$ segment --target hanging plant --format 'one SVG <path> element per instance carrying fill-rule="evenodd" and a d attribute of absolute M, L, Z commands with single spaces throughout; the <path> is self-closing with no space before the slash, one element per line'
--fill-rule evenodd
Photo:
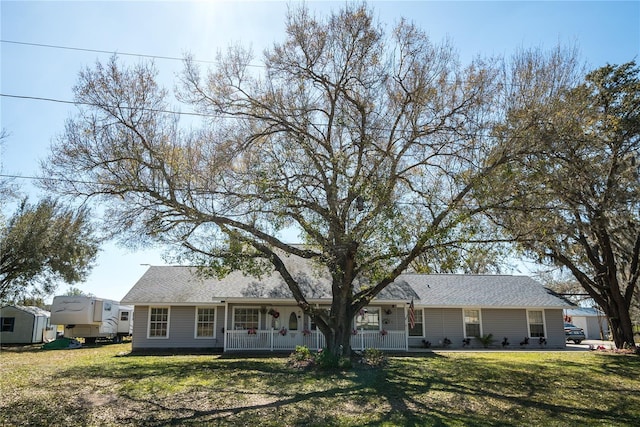
<path fill-rule="evenodd" d="M 256 329 L 255 328 L 252 328 L 248 329 L 248 334 L 251 335 L 256 335 L 257 333 Z"/>
<path fill-rule="evenodd" d="M 302 332 L 303 336 L 307 336 L 311 335 L 311 331 L 307 329 L 304 329 Z"/>
<path fill-rule="evenodd" d="M 287 335 L 287 329 L 283 327 L 279 330 L 279 334 L 283 336 Z"/>
<path fill-rule="evenodd" d="M 267 312 L 272 316 L 272 317 L 277 319 L 280 315 L 280 313 L 276 310 L 272 308 Z"/>
<path fill-rule="evenodd" d="M 380 332 L 380 333 L 382 336 L 386 336 L 388 333 L 388 331 L 384 329 L 383 328 Z"/>

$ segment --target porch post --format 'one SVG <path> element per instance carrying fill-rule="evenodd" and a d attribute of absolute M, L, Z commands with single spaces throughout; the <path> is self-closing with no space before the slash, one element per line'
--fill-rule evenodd
<path fill-rule="evenodd" d="M 273 347 L 274 333 L 274 328 L 272 327 L 270 331 L 270 351 L 273 351 Z"/>
<path fill-rule="evenodd" d="M 404 320 L 405 332 L 405 351 L 408 351 L 409 347 L 408 343 L 409 341 L 408 337 L 409 337 L 408 317 L 407 308 L 406 304 L 405 303 L 404 310 L 404 316 L 405 322 Z"/>
<path fill-rule="evenodd" d="M 228 310 L 228 304 L 226 301 L 224 307 L 225 312 L 224 317 L 224 324 L 222 328 L 223 338 L 223 352 L 226 352 L 227 348 L 227 340 Z"/>

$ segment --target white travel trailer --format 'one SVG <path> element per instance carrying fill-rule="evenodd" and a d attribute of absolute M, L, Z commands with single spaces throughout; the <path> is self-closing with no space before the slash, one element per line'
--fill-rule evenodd
<path fill-rule="evenodd" d="M 85 296 L 55 296 L 51 308 L 51 324 L 64 325 L 64 336 L 70 338 L 84 338 L 86 343 L 93 343 L 99 338 L 120 341 L 123 336 L 130 336 L 132 332 L 132 324 L 133 306 L 121 306 L 117 301 Z"/>

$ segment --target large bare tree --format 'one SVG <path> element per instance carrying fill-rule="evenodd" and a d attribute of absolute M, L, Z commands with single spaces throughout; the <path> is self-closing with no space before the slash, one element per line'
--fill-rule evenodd
<path fill-rule="evenodd" d="M 107 226 L 129 243 L 143 237 L 180 243 L 195 263 L 208 265 L 216 271 L 239 268 L 258 273 L 269 267 L 278 271 L 301 308 L 311 315 L 326 339 L 330 351 L 337 355 L 349 354 L 353 317 L 427 249 L 457 241 L 455 230 L 482 209 L 465 201 L 470 190 L 508 156 L 487 157 L 496 139 L 486 137 L 497 80 L 493 65 L 479 61 L 461 68 L 450 44 L 434 44 L 421 30 L 403 20 L 388 34 L 365 5 L 349 6 L 326 17 L 314 17 L 305 7 L 288 13 L 286 39 L 265 51 L 260 63 L 249 50 L 235 46 L 219 54 L 216 67 L 202 71 L 189 59 L 179 85 L 179 99 L 197 108 L 205 118 L 203 129 L 186 131 L 180 125 L 180 114 L 172 113 L 167 91 L 158 85 L 153 65 L 120 66 L 117 59 L 82 70 L 75 93 L 81 112 L 69 122 L 43 169 L 57 191 L 74 196 L 81 195 L 103 201 Z M 304 289 L 284 264 L 285 255 L 295 255 L 325 267 L 332 280 L 332 303 L 329 311 L 310 306 Z M 297 229 L 304 246 L 290 244 L 281 238 L 283 229 Z"/>
<path fill-rule="evenodd" d="M 635 345 L 629 311 L 634 297 L 638 291 L 640 270 L 640 70 L 633 62 L 617 66 L 609 65 L 583 75 L 572 54 L 559 50 L 548 56 L 534 50 L 517 57 L 509 79 L 511 83 L 505 124 L 495 129 L 497 137 L 526 148 L 527 152 L 518 162 L 507 165 L 491 181 L 491 191 L 484 194 L 485 199 L 495 197 L 497 193 L 510 195 L 510 199 L 492 212 L 494 220 L 506 228 L 528 253 L 543 262 L 548 262 L 568 269 L 588 294 L 604 311 L 608 317 L 616 346 Z"/>

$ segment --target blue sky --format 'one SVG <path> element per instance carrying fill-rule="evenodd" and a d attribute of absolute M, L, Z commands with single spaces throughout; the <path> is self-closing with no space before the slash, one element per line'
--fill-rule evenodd
<path fill-rule="evenodd" d="M 0 62 L 0 124 L 9 134 L 0 151 L 1 173 L 26 177 L 15 181 L 34 199 L 41 196 L 28 177 L 38 175 L 39 161 L 46 157 L 51 140 L 62 132 L 65 119 L 73 114 L 75 107 L 67 103 L 15 97 L 44 98 L 61 101 L 70 101 L 79 70 L 111 55 L 102 51 L 154 56 L 161 80 L 168 88 L 172 88 L 175 74 L 181 70 L 181 61 L 159 57 L 181 58 L 188 51 L 198 60 L 214 60 L 217 50 L 236 42 L 252 46 L 257 54 L 274 42 L 284 39 L 284 19 L 288 5 L 299 2 L 266 1 L 206 2 L 128 1 L 2 1 L 0 5 L 1 25 Z M 512 55 L 517 49 L 535 47 L 552 48 L 559 44 L 578 47 L 585 62 L 592 68 L 636 60 L 640 50 L 640 1 L 540 1 L 536 2 L 514 1 L 369 1 L 376 15 L 390 29 L 401 16 L 413 20 L 437 42 L 447 37 L 459 53 L 463 64 L 476 55 Z M 96 267 L 86 283 L 77 286 L 84 290 L 105 298 L 120 300 L 147 268 L 141 264 L 164 264 L 158 249 L 133 251 L 105 242 Z M 310 9 L 322 13 L 342 6 L 344 1 L 306 2 Z M 141 61 L 141 56 L 122 56 L 127 61 Z"/>

